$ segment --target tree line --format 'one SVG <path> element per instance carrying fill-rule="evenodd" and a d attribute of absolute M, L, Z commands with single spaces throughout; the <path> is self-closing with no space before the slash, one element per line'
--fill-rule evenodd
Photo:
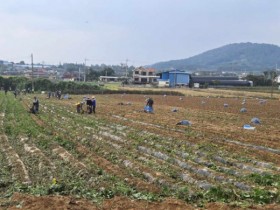
<path fill-rule="evenodd" d="M 270 86 L 274 85 L 275 82 L 274 81 L 277 76 L 277 72 L 274 70 L 268 70 L 263 73 L 263 75 L 254 75 L 250 74 L 245 77 L 245 79 L 249 81 L 253 81 L 253 85 L 256 86 Z"/>
<path fill-rule="evenodd" d="M 16 90 L 21 91 L 25 91 L 30 90 L 31 92 L 34 86 L 34 91 L 51 91 L 53 92 L 59 90 L 63 92 L 64 93 L 74 94 L 91 93 L 101 89 L 98 85 L 94 84 L 87 83 L 83 83 L 68 81 L 57 81 L 59 82 L 48 80 L 50 79 L 36 79 L 32 80 L 24 77 L 11 77 L 5 78 L 0 76 L 0 86 L 2 90 L 7 90 L 14 91 Z"/>

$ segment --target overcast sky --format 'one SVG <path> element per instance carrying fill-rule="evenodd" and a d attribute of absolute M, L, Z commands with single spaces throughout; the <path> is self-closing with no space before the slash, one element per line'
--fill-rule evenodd
<path fill-rule="evenodd" d="M 0 0 L 0 59 L 17 62 L 22 61 L 30 63 L 30 56 L 33 52 L 34 63 L 56 64 L 63 63 L 82 63 L 87 59 L 86 64 L 117 64 L 124 63 L 128 58 L 128 65 L 138 66 L 152 64 L 157 62 L 187 58 L 211 49 L 220 47 L 227 44 L 245 42 L 274 44 L 280 46 L 280 0 Z"/>

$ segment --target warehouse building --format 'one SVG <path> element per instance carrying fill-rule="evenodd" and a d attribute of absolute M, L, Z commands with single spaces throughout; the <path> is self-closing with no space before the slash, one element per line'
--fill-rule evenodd
<path fill-rule="evenodd" d="M 237 77 L 233 77 L 211 76 L 192 76 L 191 78 L 191 82 L 194 87 L 198 87 L 205 86 L 203 87 L 212 86 L 216 87 L 219 86 L 253 86 L 253 81 L 241 80 Z"/>
<path fill-rule="evenodd" d="M 190 83 L 190 74 L 184 71 L 180 70 L 173 70 L 164 72 L 158 74 L 159 76 L 158 83 L 159 81 L 159 86 L 167 86 L 171 87 L 186 86 L 188 87 Z"/>

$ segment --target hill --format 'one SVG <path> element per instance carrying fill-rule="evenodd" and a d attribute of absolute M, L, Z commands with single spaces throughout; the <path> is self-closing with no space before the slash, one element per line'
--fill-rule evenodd
<path fill-rule="evenodd" d="M 233 71 L 262 71 L 274 68 L 277 63 L 280 64 L 280 47 L 275 45 L 269 44 L 245 43 L 234 43 L 236 44 L 231 44 L 207 51 L 198 55 L 185 59 L 177 60 L 173 60 L 165 62 L 158 62 L 150 66 L 159 70 L 163 70 L 172 69 L 172 68 L 191 71 L 200 70 L 210 70 Z"/>

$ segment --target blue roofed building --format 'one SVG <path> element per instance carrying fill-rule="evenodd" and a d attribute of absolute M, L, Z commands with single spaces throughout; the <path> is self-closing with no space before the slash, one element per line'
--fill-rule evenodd
<path fill-rule="evenodd" d="M 180 70 L 173 70 L 169 71 L 163 72 L 159 74 L 160 78 L 159 80 L 158 78 L 159 86 L 165 86 L 160 84 L 166 84 L 170 87 L 183 86 L 189 86 L 190 80 L 190 75 L 188 72 Z"/>

